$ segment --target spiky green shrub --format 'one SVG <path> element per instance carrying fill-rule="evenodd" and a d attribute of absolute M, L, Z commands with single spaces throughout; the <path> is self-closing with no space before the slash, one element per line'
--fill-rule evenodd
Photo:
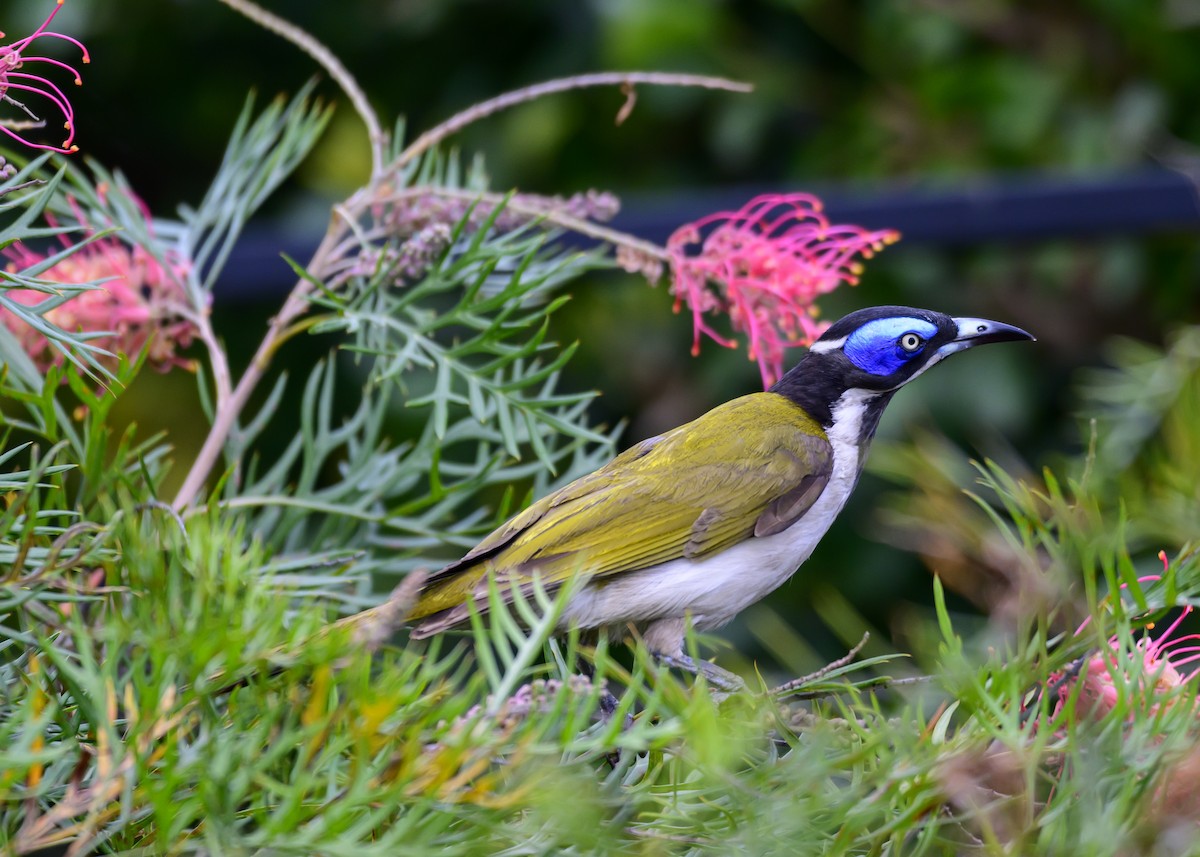
<path fill-rule="evenodd" d="M 659 669 L 635 646 L 631 655 L 550 635 L 563 602 L 536 591 L 461 634 L 416 647 L 397 632 L 422 566 L 462 548 L 529 498 L 597 465 L 613 452 L 613 436 L 587 423 L 587 396 L 557 387 L 573 348 L 554 342 L 547 322 L 578 275 L 609 263 L 604 247 L 580 252 L 556 240 L 565 229 L 621 245 L 625 264 L 654 265 L 656 249 L 599 227 L 577 201 L 498 194 L 436 146 L 459 125 L 541 91 L 527 91 L 467 112 L 405 146 L 386 135 L 343 70 L 305 35 L 240 0 L 229 0 L 319 56 L 365 118 L 375 157 L 371 181 L 333 210 L 326 238 L 307 261 L 292 263 L 298 280 L 247 368 L 233 368 L 209 317 L 212 291 L 243 226 L 316 143 L 329 114 L 308 93 L 243 112 L 206 198 L 175 220 L 150 219 L 120 176 L 35 158 L 0 187 L 1 240 L 14 262 L 3 274 L 0 397 L 0 847 L 17 855 L 59 845 L 74 853 L 512 854 L 603 853 L 1180 853 L 1192 848 L 1197 820 L 1196 689 L 1187 665 L 1195 654 L 1173 617 L 1196 601 L 1200 567 L 1193 549 L 1200 467 L 1200 333 L 1183 329 L 1165 353 L 1130 344 L 1115 346 L 1113 366 L 1085 382 L 1084 412 L 1096 418 L 1088 453 L 1019 479 L 930 437 L 880 453 L 877 464 L 904 486 L 892 520 L 937 546 L 934 607 L 908 629 L 909 657 L 857 651 L 806 677 L 721 698 Z M 112 408 L 150 362 L 171 366 L 188 340 L 199 341 L 198 390 L 211 430 L 170 497 L 171 439 L 111 428 Z M 140 343 L 131 362 L 106 340 L 56 322 L 58 309 L 94 290 L 125 252 L 168 296 L 115 333 Z M 298 380 L 270 371 L 279 348 L 310 333 L 336 345 Z M 975 614 L 950 607 L 941 583 L 984 595 Z M 1141 629 L 1165 618 L 1179 643 Z M 289 442 L 272 447 L 264 432 L 288 425 Z M 605 691 L 619 694 L 616 711 L 600 713 Z M 594 82 L 657 80 L 630 74 Z M 31 353 L 26 328 L 44 337 Z"/>

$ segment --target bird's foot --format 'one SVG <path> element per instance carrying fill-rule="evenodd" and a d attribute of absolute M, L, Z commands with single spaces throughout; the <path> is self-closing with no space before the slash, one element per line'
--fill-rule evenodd
<path fill-rule="evenodd" d="M 601 720 L 606 723 L 610 721 L 616 713 L 620 705 L 620 699 L 605 686 L 601 690 L 598 702 L 598 710 Z M 596 669 L 592 662 L 582 659 L 577 663 L 578 672 L 592 682 L 596 682 Z M 623 729 L 629 729 L 632 725 L 632 716 L 627 712 L 624 719 Z"/>
<path fill-rule="evenodd" d="M 610 722 L 617 712 L 621 702 L 619 698 L 606 689 L 600 695 L 598 706 L 601 720 L 606 723 Z M 633 727 L 633 718 L 631 713 L 627 711 L 623 717 L 622 729 L 627 730 Z"/>
<path fill-rule="evenodd" d="M 610 723 L 617 714 L 621 700 L 605 688 L 599 699 L 598 706 L 600 721 L 606 724 Z M 605 758 L 610 767 L 616 769 L 620 764 L 622 750 L 612 749 L 605 754 Z M 622 719 L 621 732 L 627 731 L 632 728 L 634 721 L 631 713 L 627 711 Z"/>
<path fill-rule="evenodd" d="M 615 713 L 619 705 L 619 699 L 606 688 L 601 694 L 598 705 L 599 710 L 605 721 L 610 720 Z"/>
<path fill-rule="evenodd" d="M 684 670 L 695 675 L 702 675 L 713 689 L 719 693 L 713 694 L 721 699 L 731 694 L 740 692 L 746 688 L 745 682 L 741 677 L 710 662 L 704 661 L 697 661 L 686 655 L 656 655 L 656 659 L 662 666 Z"/>

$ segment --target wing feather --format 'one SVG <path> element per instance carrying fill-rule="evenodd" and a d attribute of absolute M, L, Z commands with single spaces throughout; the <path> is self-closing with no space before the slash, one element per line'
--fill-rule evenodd
<path fill-rule="evenodd" d="M 543 498 L 497 529 L 459 560 L 430 576 L 412 618 L 428 618 L 413 634 L 424 637 L 466 620 L 465 602 L 472 600 L 486 610 L 486 575 L 493 571 L 514 584 L 536 577 L 550 591 L 578 572 L 599 578 L 645 568 L 677 558 L 702 558 L 743 540 L 781 532 L 801 517 L 823 491 L 832 468 L 832 450 L 822 428 L 789 399 L 774 393 L 759 393 L 733 400 L 686 425 L 635 445 L 600 469 Z"/>

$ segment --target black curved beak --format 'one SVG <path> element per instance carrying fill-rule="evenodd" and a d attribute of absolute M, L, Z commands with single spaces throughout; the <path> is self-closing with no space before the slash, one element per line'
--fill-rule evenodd
<path fill-rule="evenodd" d="M 1014 326 L 986 319 L 967 317 L 956 317 L 952 319 L 958 326 L 958 335 L 950 344 L 956 346 L 953 350 L 957 351 L 983 344 L 1023 340 L 1036 341 L 1035 337 L 1026 331 Z"/>

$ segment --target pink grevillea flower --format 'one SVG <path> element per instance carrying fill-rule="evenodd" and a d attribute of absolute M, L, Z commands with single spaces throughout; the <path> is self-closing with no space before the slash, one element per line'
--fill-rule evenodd
<path fill-rule="evenodd" d="M 182 283 L 188 265 L 169 257 L 165 265 L 141 247 L 130 247 L 113 237 L 105 237 L 85 246 L 41 274 L 38 279 L 46 283 L 79 284 L 103 281 L 99 288 L 83 291 L 60 305 L 44 312 L 43 317 L 67 332 L 104 333 L 88 342 L 116 355 L 136 356 L 146 347 L 148 363 L 163 371 L 177 365 L 188 365 L 175 352 L 190 345 L 196 331 L 194 323 L 180 315 L 186 298 Z M 64 356 L 41 334 L 12 313 L 0 309 L 0 321 L 14 334 L 23 348 L 40 368 L 61 364 Z M 18 242 L 3 251 L 9 260 L 9 270 L 20 270 L 42 261 L 46 256 Z M 33 308 L 52 298 L 49 294 L 30 289 L 11 289 L 4 292 L 8 298 Z"/>
<path fill-rule="evenodd" d="M 1107 651 L 1098 652 L 1085 659 L 1078 680 L 1080 684 L 1077 711 L 1099 718 L 1116 708 L 1121 690 L 1148 699 L 1151 712 L 1156 712 L 1162 704 L 1170 705 L 1180 697 L 1172 693 L 1197 675 L 1197 670 L 1184 671 L 1183 667 L 1200 660 L 1200 634 L 1173 636 L 1193 608 L 1189 606 L 1156 638 L 1148 634 L 1134 643 L 1132 651 L 1121 652 L 1121 644 L 1117 635 L 1109 639 Z M 1059 686 L 1060 701 L 1066 699 L 1072 692 L 1070 681 Z M 1126 664 L 1140 661 L 1140 667 L 1129 669 Z"/>
<path fill-rule="evenodd" d="M 816 298 L 844 284 L 856 285 L 862 269 L 858 258 L 868 258 L 901 236 L 894 230 L 869 231 L 852 225 L 831 225 L 822 212 L 821 200 L 807 194 L 768 194 L 757 197 L 737 212 L 718 212 L 676 229 L 666 244 L 674 279 L 671 291 L 676 297 L 676 312 L 686 303 L 693 314 L 693 355 L 698 353 L 702 335 L 730 348 L 736 344 L 715 331 L 705 320 L 706 313 L 728 314 L 733 328 L 748 335 L 750 359 L 758 361 L 765 388 L 781 377 L 784 348 L 810 344 L 828 326 L 817 321 Z"/>
<path fill-rule="evenodd" d="M 0 131 L 31 148 L 70 153 L 79 149 L 73 143 L 75 132 L 73 107 L 63 90 L 50 79 L 39 74 L 31 73 L 28 69 L 35 64 L 56 68 L 70 74 L 75 85 L 82 85 L 80 74 L 74 67 L 64 62 L 44 56 L 30 55 L 30 49 L 35 41 L 46 39 L 59 39 L 76 47 L 82 52 L 82 63 L 90 63 L 90 56 L 82 43 L 72 37 L 46 29 L 61 7 L 64 0 L 58 1 L 46 19 L 32 34 L 0 48 L 0 101 L 16 106 L 28 119 L 17 120 L 7 119 L 0 120 Z M 32 98 L 49 106 L 49 112 L 63 116 L 66 139 L 58 146 L 35 142 L 22 135 L 20 131 L 30 127 L 40 127 L 45 124 L 44 119 L 37 111 L 37 106 L 26 106 L 25 101 Z"/>
<path fill-rule="evenodd" d="M 1146 634 L 1128 649 L 1116 634 L 1109 639 L 1106 648 L 1084 659 L 1075 678 L 1055 677 L 1059 698 L 1055 711 L 1072 694 L 1075 683 L 1079 685 L 1077 711 L 1094 718 L 1103 717 L 1115 708 L 1122 692 L 1144 699 L 1152 713 L 1183 698 L 1177 691 L 1200 672 L 1194 665 L 1200 660 L 1200 634 L 1177 635 L 1178 630 L 1194 608 L 1189 605 L 1157 636 L 1149 635 L 1154 625 L 1148 626 Z M 1164 551 L 1158 555 L 1166 567 L 1168 562 Z M 1157 580 L 1159 576 L 1150 576 L 1139 581 Z M 1087 626 L 1086 620 L 1077 630 L 1077 634 Z"/>

